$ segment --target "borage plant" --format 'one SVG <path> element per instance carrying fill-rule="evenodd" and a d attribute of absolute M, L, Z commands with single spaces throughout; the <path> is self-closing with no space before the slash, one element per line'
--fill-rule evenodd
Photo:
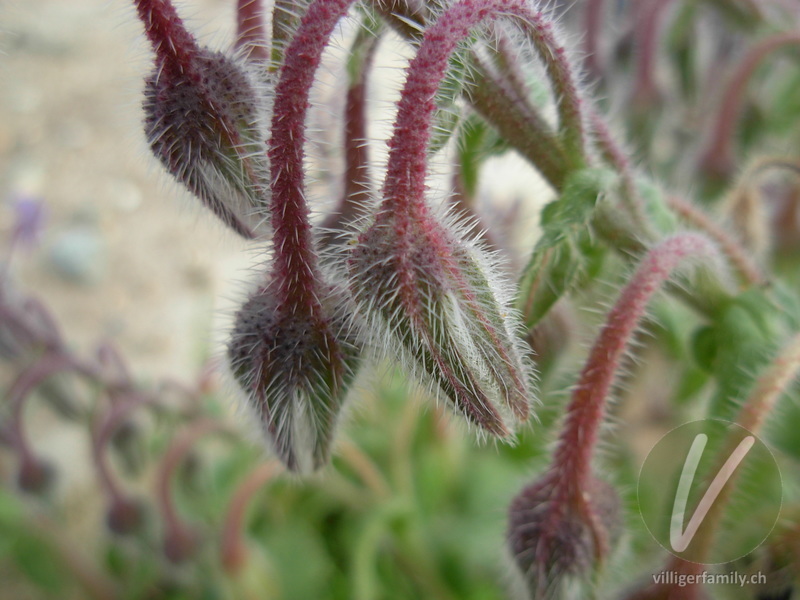
<path fill-rule="evenodd" d="M 790 2 L 601 2 L 535 4 L 532 0 L 457 0 L 450 2 L 319 0 L 274 3 L 271 25 L 259 0 L 237 1 L 237 38 L 229 50 L 211 50 L 195 39 L 169 0 L 134 0 L 156 61 L 145 85 L 145 129 L 152 151 L 164 167 L 228 227 L 264 250 L 264 266 L 235 317 L 225 355 L 232 374 L 274 457 L 290 472 L 324 474 L 295 482 L 295 491 L 354 471 L 376 498 L 351 555 L 346 526 L 318 523 L 335 575 L 327 575 L 329 597 L 495 598 L 505 593 L 533 598 L 790 598 L 800 571 L 798 472 L 800 411 L 789 393 L 799 361 L 800 309 L 794 263 L 798 246 L 796 149 L 778 134 L 797 130 L 796 66 L 780 62 L 768 73 L 757 69 L 768 55 L 799 43 L 797 8 Z M 386 447 L 352 426 L 354 444 L 334 436 L 347 403 L 358 403 L 359 374 L 395 363 L 418 387 L 413 394 L 438 399 L 462 416 L 479 438 L 503 443 L 469 450 L 475 456 L 493 456 L 495 468 L 472 470 L 454 457 L 412 465 L 404 458 L 414 440 L 404 415 L 398 440 Z M 430 509 L 416 488 L 453 478 L 473 490 L 502 485 L 509 507 L 506 554 L 513 582 L 488 591 L 450 560 L 458 553 L 407 515 Z M 347 83 L 341 116 L 343 175 L 337 205 L 326 214 L 310 192 L 307 154 L 317 134 L 309 126 L 312 92 L 326 51 L 346 37 L 351 44 L 344 56 Z M 541 208 L 540 235 L 526 257 L 510 249 L 514 227 L 487 211 L 509 211 L 477 201 L 493 183 L 488 158 L 515 152 L 543 179 L 542 196 L 523 199 Z M 369 161 L 380 142 L 367 135 L 375 59 L 386 39 L 411 46 L 384 167 Z M 701 482 L 679 502 L 695 446 L 680 448 L 683 472 L 643 460 L 658 436 L 690 420 L 726 424 L 701 435 L 704 451 L 688 476 Z M 267 462 L 235 494 L 221 540 L 223 571 L 235 580 L 249 559 L 240 536 L 244 503 L 278 468 Z M 201 539 L 165 503 L 166 556 L 176 563 L 191 559 Z M 196 419 L 163 462 L 158 489 L 164 494 L 176 464 L 196 439 L 220 426 L 215 420 Z M 762 435 L 781 473 L 729 460 L 741 446 Z M 664 183 L 639 167 L 612 133 L 608 107 L 624 114 L 630 143 Z M 135 506 L 111 491 L 110 523 L 116 531 L 139 521 Z M 430 164 L 443 156 L 452 166 L 452 192 L 430 194 Z M 437 432 L 419 452 L 458 447 L 436 407 L 430 411 Z M 464 546 L 476 548 L 477 565 L 495 550 L 491 535 L 475 535 Z M 23 467 L 23 487 L 41 478 L 12 428 Z M 275 559 L 286 589 L 301 589 L 284 559 Z M 753 156 L 751 165 L 736 176 L 738 144 Z M 637 515 L 663 511 L 648 533 Z M 501 464 L 519 467 L 501 480 L 489 474 Z M 268 597 L 294 597 L 259 579 Z M 762 77 L 763 95 L 750 95 L 747 82 Z M 724 575 L 746 578 L 747 585 L 719 585 Z M 512 481 L 524 475 L 529 480 L 512 500 Z M 464 514 L 464 529 L 483 532 L 483 526 Z M 568 342 L 594 339 L 587 354 Z M 330 484 L 327 494 L 348 496 L 345 487 Z M 391 423 L 370 422 L 380 438 Z M 566 387 L 572 396 L 562 412 L 560 399 Z M 644 321 L 651 337 L 637 334 Z"/>

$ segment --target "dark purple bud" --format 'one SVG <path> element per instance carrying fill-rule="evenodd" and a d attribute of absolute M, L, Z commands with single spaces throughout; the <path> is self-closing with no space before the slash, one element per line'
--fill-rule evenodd
<path fill-rule="evenodd" d="M 605 561 L 621 531 L 622 523 L 621 502 L 614 488 L 600 479 L 592 477 L 588 486 L 579 494 L 571 494 L 560 485 L 558 474 L 550 473 L 542 479 L 527 487 L 513 500 L 510 509 L 508 540 L 509 546 L 532 600 L 555 600 L 562 597 L 563 589 L 573 580 L 579 582 L 588 580 L 593 572 Z"/>
<path fill-rule="evenodd" d="M 336 421 L 358 363 L 358 350 L 353 341 L 348 341 L 346 320 L 343 315 L 332 320 L 321 320 L 314 316 L 304 316 L 279 302 L 274 285 L 269 285 L 251 296 L 238 313 L 228 348 L 228 354 L 232 370 L 242 389 L 247 393 L 249 406 L 257 415 L 277 455 L 291 471 L 307 471 L 327 464 Z M 325 314 L 342 314 L 333 304 L 322 307 Z M 329 303 L 333 301 L 333 294 L 324 294 Z"/>
<path fill-rule="evenodd" d="M 193 530 L 184 527 L 172 529 L 164 536 L 163 548 L 164 554 L 169 561 L 174 564 L 180 564 L 185 562 L 192 557 L 197 549 L 200 540 L 198 534 Z"/>
<path fill-rule="evenodd" d="M 144 106 L 146 134 L 152 150 L 168 171 L 227 225 L 246 238 L 262 236 L 269 232 L 269 163 L 267 152 L 272 93 L 266 70 L 240 56 L 230 56 L 201 47 L 187 30 L 168 0 L 136 0 L 138 11 L 156 55 L 154 72 L 146 81 Z"/>
<path fill-rule="evenodd" d="M 46 493 L 52 486 L 55 480 L 56 472 L 53 466 L 40 459 L 30 456 L 22 458 L 17 476 L 17 482 L 21 490 L 27 493 L 38 495 Z"/>
<path fill-rule="evenodd" d="M 129 498 L 120 497 L 112 500 L 106 516 L 106 522 L 109 529 L 112 533 L 123 536 L 132 534 L 140 530 L 144 522 L 144 508 L 140 502 Z"/>

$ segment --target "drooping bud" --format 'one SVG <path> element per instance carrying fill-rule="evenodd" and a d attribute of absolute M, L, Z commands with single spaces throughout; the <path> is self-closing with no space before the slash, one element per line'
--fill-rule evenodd
<path fill-rule="evenodd" d="M 515 318 L 507 304 L 510 294 L 487 274 L 499 271 L 487 263 L 478 246 L 461 238 L 430 216 L 406 221 L 383 212 L 374 226 L 361 237 L 349 260 L 352 294 L 369 322 L 366 328 L 373 346 L 402 358 L 414 374 L 435 384 L 460 412 L 485 432 L 502 437 L 510 435 L 515 422 L 527 420 L 532 396 L 530 370 L 526 362 Z"/>
<path fill-rule="evenodd" d="M 268 275 L 238 313 L 228 348 L 228 355 L 235 377 L 245 393 L 276 453 L 290 470 L 301 471 L 319 468 L 327 462 L 335 423 L 358 360 L 358 352 L 341 315 L 341 290 L 327 283 L 320 266 L 305 196 L 303 161 L 306 117 L 311 87 L 324 50 L 337 23 L 347 12 L 353 0 L 315 0 L 304 15 L 284 57 L 276 89 L 269 153 L 271 165 L 271 214 L 274 254 Z"/>
<path fill-rule="evenodd" d="M 499 17 L 515 17 L 534 45 L 560 94 L 559 111 L 564 137 L 576 149 L 583 145 L 580 108 L 566 60 L 554 39 L 550 23 L 526 3 L 514 0 L 463 0 L 449 7 L 426 31 L 417 53 L 408 68 L 392 139 L 382 203 L 368 229 L 362 232 L 348 259 L 351 291 L 366 322 L 371 343 L 391 355 L 401 355 L 414 373 L 436 386 L 465 416 L 485 432 L 502 437 L 509 435 L 515 422 L 527 420 L 533 395 L 530 370 L 520 339 L 519 320 L 509 305 L 511 294 L 494 275 L 500 272 L 492 257 L 462 231 L 428 208 L 424 195 L 432 117 L 436 108 L 435 96 L 446 73 L 452 53 L 474 28 Z"/>
<path fill-rule="evenodd" d="M 586 579 L 607 558 L 622 528 L 622 503 L 614 488 L 602 480 L 592 476 L 586 489 L 580 495 L 573 495 L 558 484 L 559 474 L 551 472 L 542 479 L 524 488 L 511 503 L 508 536 L 509 547 L 525 581 L 525 585 L 533 600 L 545 600 L 561 598 L 565 588 L 572 581 L 579 582 Z"/>
<path fill-rule="evenodd" d="M 112 499 L 106 515 L 106 522 L 109 529 L 112 533 L 123 536 L 128 535 L 140 530 L 144 522 L 145 514 L 143 505 L 138 501 L 121 496 Z"/>
<path fill-rule="evenodd" d="M 276 454 L 291 471 L 306 471 L 318 468 L 327 463 L 336 422 L 358 362 L 358 348 L 346 338 L 347 327 L 344 316 L 325 321 L 316 316 L 293 311 L 290 305 L 281 302 L 274 284 L 269 284 L 251 296 L 238 313 L 228 347 L 228 356 L 235 378 L 248 396 L 250 407 L 256 414 Z M 326 315 L 340 312 L 330 304 L 321 308 Z M 332 303 L 333 295 L 325 294 L 327 301 Z"/>
<path fill-rule="evenodd" d="M 706 237 L 686 232 L 666 239 L 650 250 L 617 300 L 591 350 L 574 391 L 551 463 L 544 477 L 523 490 L 511 506 L 509 520 L 509 545 L 534 600 L 562 598 L 561 591 L 571 578 L 584 578 L 600 566 L 611 551 L 621 522 L 618 496 L 614 489 L 595 475 L 592 465 L 601 426 L 605 420 L 606 402 L 624 354 L 652 296 L 680 265 L 700 258 L 713 262 L 720 260 L 716 248 Z"/>
<path fill-rule="evenodd" d="M 186 29 L 169 0 L 136 0 L 138 12 L 156 54 L 154 70 L 145 82 L 145 132 L 153 152 L 169 172 L 230 228 L 246 238 L 262 236 L 268 232 L 269 178 L 270 172 L 267 146 L 271 108 L 271 88 L 266 69 L 257 69 L 259 63 L 246 60 L 243 55 L 232 56 L 201 47 Z"/>
<path fill-rule="evenodd" d="M 31 456 L 24 456 L 21 461 L 17 477 L 17 481 L 20 488 L 24 492 L 36 495 L 43 494 L 51 487 L 55 479 L 55 470 L 53 466 L 46 462 L 38 458 Z"/>

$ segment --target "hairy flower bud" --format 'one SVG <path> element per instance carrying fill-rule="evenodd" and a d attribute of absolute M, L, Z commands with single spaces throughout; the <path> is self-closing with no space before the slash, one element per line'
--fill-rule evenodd
<path fill-rule="evenodd" d="M 118 535 L 128 535 L 140 530 L 144 523 L 145 517 L 145 510 L 143 505 L 139 501 L 132 499 L 123 497 L 119 497 L 112 500 L 106 515 L 106 522 L 110 531 Z"/>
<path fill-rule="evenodd" d="M 280 301 L 274 280 L 250 297 L 238 312 L 228 347 L 228 357 L 235 377 L 243 390 L 247 393 L 250 406 L 255 412 L 277 455 L 291 471 L 306 471 L 318 468 L 327 463 L 336 422 L 357 364 L 357 348 L 349 341 L 343 318 L 324 320 L 292 309 L 290 304 Z M 321 312 L 325 314 L 336 314 L 333 293 L 328 293 Z"/>
<path fill-rule="evenodd" d="M 26 456 L 21 460 L 17 477 L 17 481 L 20 488 L 24 492 L 36 495 L 46 493 L 53 485 L 56 475 L 55 468 L 50 464 L 42 460 L 32 456 Z"/>
<path fill-rule="evenodd" d="M 145 84 L 145 131 L 152 150 L 167 170 L 227 225 L 244 237 L 253 238 L 268 233 L 269 176 L 270 170 L 267 152 L 271 106 L 271 87 L 266 69 L 259 63 L 245 60 L 244 56 L 231 56 L 199 46 L 183 24 L 168 0 L 137 0 L 137 7 L 156 54 L 155 68 Z"/>
<path fill-rule="evenodd" d="M 514 422 L 527 420 L 533 395 L 530 387 L 531 376 L 516 328 L 517 320 L 507 305 L 511 295 L 489 274 L 498 272 L 478 246 L 425 212 L 410 216 L 381 211 L 376 221 L 360 238 L 348 260 L 352 293 L 368 323 L 367 331 L 372 345 L 386 350 L 387 354 L 399 354 L 414 374 L 438 387 L 460 412 L 485 432 L 502 437 L 510 435 Z"/>
<path fill-rule="evenodd" d="M 574 494 L 564 486 L 558 473 L 550 472 L 545 477 L 523 489 L 511 503 L 508 536 L 509 547 L 522 574 L 532 600 L 561 598 L 570 580 L 585 579 L 607 557 L 621 529 L 622 513 L 620 500 L 613 487 L 593 476 L 588 487 L 579 494 Z"/>

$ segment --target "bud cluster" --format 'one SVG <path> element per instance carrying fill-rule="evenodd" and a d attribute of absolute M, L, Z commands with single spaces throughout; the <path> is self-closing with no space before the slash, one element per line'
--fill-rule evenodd
<path fill-rule="evenodd" d="M 330 261 L 321 261 L 320 248 L 335 245 L 335 235 L 313 229 L 305 196 L 304 152 L 309 95 L 321 57 L 337 24 L 348 13 L 353 0 L 319 0 L 312 2 L 294 27 L 289 42 L 277 41 L 269 53 L 260 14 L 253 2 L 239 2 L 239 39 L 232 52 L 215 52 L 202 47 L 187 30 L 169 0 L 136 0 L 138 11 L 156 56 L 155 70 L 145 85 L 145 127 L 153 152 L 169 171 L 232 229 L 247 238 L 268 237 L 272 260 L 236 316 L 228 347 L 228 358 L 235 377 L 278 457 L 293 471 L 318 469 L 327 462 L 337 419 L 362 356 L 400 357 L 413 375 L 443 397 L 483 433 L 504 438 L 528 419 L 533 398 L 532 373 L 518 316 L 512 308 L 513 289 L 497 278 L 497 260 L 448 215 L 428 206 L 423 194 L 436 93 L 448 70 L 450 57 L 474 30 L 502 16 L 518 21 L 554 79 L 564 139 L 580 144 L 583 123 L 568 65 L 545 16 L 521 0 L 462 0 L 443 10 L 425 33 L 402 92 L 381 203 L 369 207 L 364 152 L 350 151 L 365 144 L 363 75 L 354 79 L 355 95 L 348 101 L 346 134 L 360 137 L 345 141 L 349 176 L 357 175 L 361 181 L 345 183 L 345 203 L 366 202 L 367 216 L 351 244 L 340 245 Z M 341 215 L 325 221 L 346 232 L 356 211 L 345 204 Z M 362 52 L 370 53 L 375 46 L 359 39 Z M 369 68 L 366 58 L 353 68 Z M 282 55 L 274 65 L 264 59 Z"/>

